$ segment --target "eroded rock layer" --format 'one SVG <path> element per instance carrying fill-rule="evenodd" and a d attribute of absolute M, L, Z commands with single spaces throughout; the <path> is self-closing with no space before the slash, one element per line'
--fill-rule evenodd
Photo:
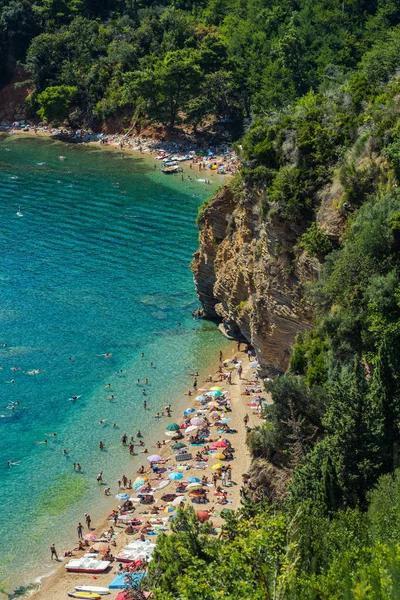
<path fill-rule="evenodd" d="M 199 221 L 199 246 L 191 265 L 199 298 L 207 318 L 221 318 L 231 331 L 236 331 L 249 341 L 255 349 L 263 374 L 271 374 L 284 371 L 287 367 L 291 348 L 297 333 L 310 328 L 312 319 L 311 308 L 304 297 L 304 285 L 318 276 L 319 262 L 296 249 L 302 227 L 263 216 L 261 195 L 253 194 L 237 196 L 226 186 L 220 190 L 205 209 Z"/>

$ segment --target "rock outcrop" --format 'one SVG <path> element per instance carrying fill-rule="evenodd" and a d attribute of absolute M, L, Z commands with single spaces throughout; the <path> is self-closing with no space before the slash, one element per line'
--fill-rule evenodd
<path fill-rule="evenodd" d="M 230 331 L 239 333 L 255 348 L 263 375 L 283 372 L 287 368 L 292 344 L 297 333 L 310 329 L 312 322 L 312 311 L 304 296 L 304 285 L 318 277 L 320 263 L 295 249 L 304 228 L 273 217 L 273 221 L 263 216 L 261 194 L 244 194 L 239 197 L 227 186 L 220 190 L 205 209 L 199 220 L 199 246 L 191 265 L 199 297 L 206 317 L 214 319 L 218 318 L 225 322 Z"/>

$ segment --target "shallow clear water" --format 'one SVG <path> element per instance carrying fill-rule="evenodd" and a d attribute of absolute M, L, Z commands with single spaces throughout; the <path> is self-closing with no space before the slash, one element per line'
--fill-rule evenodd
<path fill-rule="evenodd" d="M 139 427 L 146 433 L 158 426 L 152 416 L 168 402 L 174 403 L 193 380 L 186 374 L 211 358 L 225 343 L 212 323 L 192 320 L 191 313 L 197 304 L 189 262 L 197 244 L 195 218 L 198 206 L 214 189 L 196 181 L 182 183 L 179 177 L 166 178 L 149 160 L 44 140 L 3 137 L 0 141 L 0 250 L 1 254 L 0 355 L 0 485 L 1 503 L 0 589 L 10 590 L 52 570 L 48 548 L 53 541 L 61 551 L 76 539 L 76 525 L 90 509 L 94 523 L 114 501 L 105 499 L 95 477 L 101 469 L 105 480 L 116 493 L 116 480 L 124 473 L 133 480 L 137 464 L 120 442 L 122 433 L 134 434 Z M 142 387 L 146 387 L 148 410 L 144 411 Z M 150 378 L 148 386 L 136 385 L 136 379 Z M 82 473 L 73 472 L 73 462 L 82 464 Z M 106 443 L 106 452 L 98 450 L 99 439 Z M 7 460 L 20 463 L 8 468 Z M 81 396 L 76 402 L 68 399 L 73 395 Z M 48 439 L 47 446 L 34 443 Z M 44 434 L 57 432 L 56 439 Z M 24 217 L 16 214 L 20 205 Z"/>

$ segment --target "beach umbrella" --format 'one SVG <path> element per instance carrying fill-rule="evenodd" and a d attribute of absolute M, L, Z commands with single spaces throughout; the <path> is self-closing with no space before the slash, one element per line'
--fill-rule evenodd
<path fill-rule="evenodd" d="M 205 394 L 202 394 L 198 396 L 195 399 L 198 401 L 202 402 L 206 400 L 207 399 Z"/>
<path fill-rule="evenodd" d="M 172 423 L 168 425 L 167 424 L 166 430 L 169 431 L 177 431 L 181 428 L 180 427 L 177 423 Z"/>
<path fill-rule="evenodd" d="M 223 465 L 221 463 L 217 463 L 215 464 L 210 468 L 214 470 L 221 469 Z"/>
<path fill-rule="evenodd" d="M 98 542 L 94 544 L 92 546 L 95 551 L 101 552 L 105 552 L 109 550 L 109 546 L 107 543 L 103 542 Z"/>
<path fill-rule="evenodd" d="M 182 473 L 176 472 L 171 472 L 173 473 L 169 473 L 168 478 L 171 480 L 180 480 L 184 477 Z"/>
<path fill-rule="evenodd" d="M 186 480 L 187 482 L 192 483 L 200 483 L 200 478 L 194 477 L 187 477 Z"/>
<path fill-rule="evenodd" d="M 186 444 L 185 444 L 181 442 L 177 442 L 179 443 L 175 443 L 172 447 L 173 450 L 176 450 L 186 447 Z"/>
<path fill-rule="evenodd" d="M 162 457 L 158 455 L 152 455 L 148 457 L 147 456 L 147 460 L 151 463 L 156 463 L 162 461 Z"/>
<path fill-rule="evenodd" d="M 174 437 L 176 433 L 176 431 L 167 431 L 166 430 L 165 435 L 169 437 Z"/>
<path fill-rule="evenodd" d="M 210 391 L 208 395 L 211 396 L 215 397 L 219 397 L 223 395 L 223 392 L 218 390 L 214 390 L 216 391 Z"/>
<path fill-rule="evenodd" d="M 97 539 L 97 535 L 93 533 L 88 533 L 90 534 L 85 534 L 83 537 L 84 540 L 92 541 Z"/>
<path fill-rule="evenodd" d="M 219 406 L 218 402 L 212 401 L 207 404 L 207 406 L 211 409 L 220 407 Z"/>
<path fill-rule="evenodd" d="M 226 424 L 232 421 L 232 419 L 230 418 L 222 418 L 224 419 L 220 419 L 220 423 L 222 424 Z"/>
<path fill-rule="evenodd" d="M 210 390 L 213 391 L 222 391 L 222 388 L 218 386 L 213 386 L 215 387 L 211 387 Z"/>
<path fill-rule="evenodd" d="M 212 411 L 210 414 L 210 417 L 214 419 L 218 419 L 221 415 L 221 412 L 216 411 Z"/>
<path fill-rule="evenodd" d="M 167 513 L 171 513 L 175 511 L 176 509 L 176 507 L 171 505 L 169 505 L 164 508 L 163 512 Z"/>
<path fill-rule="evenodd" d="M 183 496 L 179 496 L 177 497 L 170 503 L 174 506 L 178 506 L 181 502 L 185 502 L 186 500 L 187 499 Z"/>
<path fill-rule="evenodd" d="M 195 426 L 201 426 L 205 424 L 205 421 L 202 419 L 198 417 L 195 417 L 190 420 L 191 424 Z"/>
<path fill-rule="evenodd" d="M 206 511 L 197 511 L 197 517 L 199 521 L 203 523 L 204 522 L 210 519 L 210 516 L 208 512 Z"/>
<path fill-rule="evenodd" d="M 118 500 L 120 500 L 124 501 L 129 500 L 129 494 L 123 493 L 119 494 L 118 494 L 114 497 Z"/>
<path fill-rule="evenodd" d="M 188 433 L 190 433 L 194 431 L 199 427 L 192 425 L 188 427 L 187 427 L 185 431 Z"/>
<path fill-rule="evenodd" d="M 230 445 L 226 440 L 222 440 L 222 439 L 214 443 L 213 442 L 213 447 L 218 448 L 224 448 L 229 446 Z"/>
<path fill-rule="evenodd" d="M 148 480 L 148 478 L 146 477 L 137 477 L 132 486 L 133 490 L 137 490 L 141 487 L 143 487 Z"/>
<path fill-rule="evenodd" d="M 226 460 L 226 456 L 221 452 L 216 452 L 218 453 L 214 454 L 213 458 L 220 460 Z"/>
<path fill-rule="evenodd" d="M 187 487 L 187 489 L 192 491 L 195 490 L 202 489 L 203 486 L 199 483 L 190 483 Z"/>
<path fill-rule="evenodd" d="M 189 408 L 185 410 L 183 414 L 185 415 L 183 416 L 186 416 L 195 412 L 197 411 L 193 408 Z"/>

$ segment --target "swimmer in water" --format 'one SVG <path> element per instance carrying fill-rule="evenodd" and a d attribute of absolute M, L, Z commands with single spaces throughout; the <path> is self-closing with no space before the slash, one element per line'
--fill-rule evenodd
<path fill-rule="evenodd" d="M 142 351 L 141 356 L 143 359 L 145 355 Z"/>
<path fill-rule="evenodd" d="M 73 399 L 71 400 L 75 400 L 79 398 L 78 397 L 77 395 L 73 395 L 71 398 Z"/>
<path fill-rule="evenodd" d="M 65 449 L 63 449 L 62 453 L 63 455 L 67 455 L 67 450 Z"/>
<path fill-rule="evenodd" d="M 99 424 L 104 424 L 107 420 L 108 419 L 103 419 L 99 421 Z"/>
<path fill-rule="evenodd" d="M 47 445 L 48 443 L 48 441 L 46 440 L 41 442 L 35 441 L 35 444 L 40 445 L 44 445 L 42 444 Z"/>
<path fill-rule="evenodd" d="M 118 427 L 117 423 L 115 421 L 112 426 L 114 427 Z"/>
<path fill-rule="evenodd" d="M 54 432 L 55 433 L 46 434 L 48 433 L 44 434 L 48 437 L 56 437 L 57 435 L 58 434 Z"/>
<path fill-rule="evenodd" d="M 137 379 L 137 385 L 140 385 L 140 379 Z"/>
<path fill-rule="evenodd" d="M 105 386 L 105 388 L 110 389 L 111 388 L 111 384 L 110 383 L 106 383 L 108 384 Z"/>
<path fill-rule="evenodd" d="M 13 462 L 9 461 L 7 461 L 8 466 L 11 468 L 13 466 L 18 466 L 20 463 L 20 461 Z"/>
<path fill-rule="evenodd" d="M 138 430 L 136 434 L 136 437 L 140 438 L 142 435 L 140 430 Z"/>
<path fill-rule="evenodd" d="M 107 398 L 110 400 L 114 400 L 115 399 L 114 395 L 111 395 Z"/>
<path fill-rule="evenodd" d="M 15 382 L 15 380 L 13 379 L 9 381 L 6 381 L 6 383 L 10 384 L 14 384 Z"/>

